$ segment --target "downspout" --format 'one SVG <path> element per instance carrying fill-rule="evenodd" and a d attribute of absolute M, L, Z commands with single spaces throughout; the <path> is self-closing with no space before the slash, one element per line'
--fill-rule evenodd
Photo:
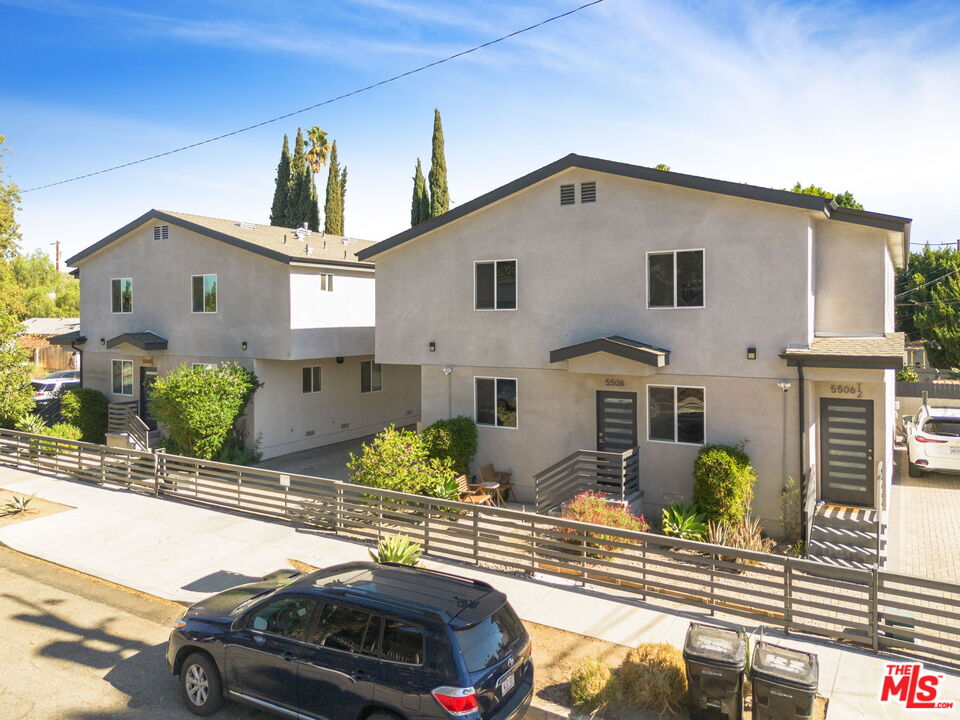
<path fill-rule="evenodd" d="M 78 356 L 79 383 L 79 387 L 84 387 L 83 380 L 83 352 L 81 348 L 76 347 L 76 341 L 71 341 L 70 346 L 77 352 Z"/>
<path fill-rule="evenodd" d="M 807 531 L 807 517 L 808 513 L 806 500 L 807 494 L 806 490 L 807 476 L 805 469 L 804 439 L 805 433 L 805 392 L 802 360 L 797 362 L 798 380 L 799 440 L 799 482 L 801 525 L 801 537 L 805 548 L 808 542 Z"/>

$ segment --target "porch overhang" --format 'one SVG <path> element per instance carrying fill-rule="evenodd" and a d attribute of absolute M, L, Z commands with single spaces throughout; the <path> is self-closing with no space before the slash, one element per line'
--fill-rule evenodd
<path fill-rule="evenodd" d="M 889 333 L 882 336 L 868 337 L 815 337 L 808 347 L 788 348 L 779 356 L 791 367 L 795 366 L 829 368 L 879 370 L 886 369 L 901 370 L 904 365 L 904 333 Z"/>
<path fill-rule="evenodd" d="M 87 338 L 78 330 L 67 333 L 50 337 L 47 341 L 52 345 L 70 346 L 76 344 L 81 344 L 85 343 Z"/>
<path fill-rule="evenodd" d="M 555 363 L 597 353 L 605 353 L 657 368 L 661 368 L 669 365 L 670 351 L 620 336 L 614 335 L 594 339 L 584 342 L 550 351 L 550 363 Z"/>
<path fill-rule="evenodd" d="M 168 346 L 168 340 L 150 332 L 139 332 L 137 333 L 125 333 L 108 340 L 105 345 L 109 349 L 116 347 L 123 344 L 127 344 L 142 350 L 166 350 Z"/>

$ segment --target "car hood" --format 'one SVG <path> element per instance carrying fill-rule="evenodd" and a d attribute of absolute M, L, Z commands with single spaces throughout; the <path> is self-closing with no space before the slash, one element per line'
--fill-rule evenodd
<path fill-rule="evenodd" d="M 258 581 L 237 586 L 208 597 L 189 607 L 183 617 L 215 617 L 228 618 L 243 603 L 253 598 L 265 595 L 288 584 L 297 577 L 296 571 L 283 572 L 279 571 L 269 575 Z"/>

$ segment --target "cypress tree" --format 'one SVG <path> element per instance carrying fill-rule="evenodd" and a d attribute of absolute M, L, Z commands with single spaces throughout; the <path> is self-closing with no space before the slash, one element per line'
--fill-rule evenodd
<path fill-rule="evenodd" d="M 421 160 L 418 158 L 415 171 L 412 202 L 411 205 L 411 227 L 415 226 L 428 219 L 429 219 L 429 200 L 427 192 L 426 181 L 422 172 Z"/>
<path fill-rule="evenodd" d="M 308 228 L 315 232 L 319 231 L 319 214 L 318 193 L 315 181 L 315 177 L 312 172 L 309 175 L 309 207 Z"/>
<path fill-rule="evenodd" d="M 345 165 L 341 173 L 340 186 L 340 202 L 341 224 L 341 234 L 345 236 L 345 199 L 347 184 L 347 168 Z"/>
<path fill-rule="evenodd" d="M 341 172 L 339 165 L 336 140 L 332 144 L 328 160 L 328 177 L 326 189 L 326 197 L 324 209 L 324 232 L 333 235 L 343 235 Z"/>
<path fill-rule="evenodd" d="M 289 210 L 287 218 L 288 227 L 301 227 L 305 222 L 308 228 L 315 231 L 319 229 L 319 219 L 318 196 L 312 171 L 306 159 L 305 144 L 302 129 L 298 128 L 298 132 L 295 140 L 294 151 L 291 161 L 289 188 Z"/>
<path fill-rule="evenodd" d="M 431 166 L 429 173 L 429 185 L 430 195 L 429 218 L 435 217 L 449 210 L 449 197 L 442 125 L 439 109 L 435 109 L 434 130 L 433 129 Z"/>
<path fill-rule="evenodd" d="M 280 158 L 278 165 L 275 186 L 275 190 L 270 217 L 270 224 L 276 226 L 285 226 L 288 209 L 289 199 L 290 158 L 288 138 L 285 133 Z"/>

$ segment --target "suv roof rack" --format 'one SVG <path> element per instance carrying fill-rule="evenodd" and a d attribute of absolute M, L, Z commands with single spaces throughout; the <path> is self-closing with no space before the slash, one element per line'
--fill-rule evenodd
<path fill-rule="evenodd" d="M 425 572 L 440 576 L 473 584 L 474 586 L 493 591 L 494 589 L 492 585 L 484 581 L 460 576 L 452 573 L 426 568 L 412 568 L 412 566 L 394 562 L 384 562 L 378 564 L 386 566 L 408 569 L 414 569 L 420 572 Z"/>

